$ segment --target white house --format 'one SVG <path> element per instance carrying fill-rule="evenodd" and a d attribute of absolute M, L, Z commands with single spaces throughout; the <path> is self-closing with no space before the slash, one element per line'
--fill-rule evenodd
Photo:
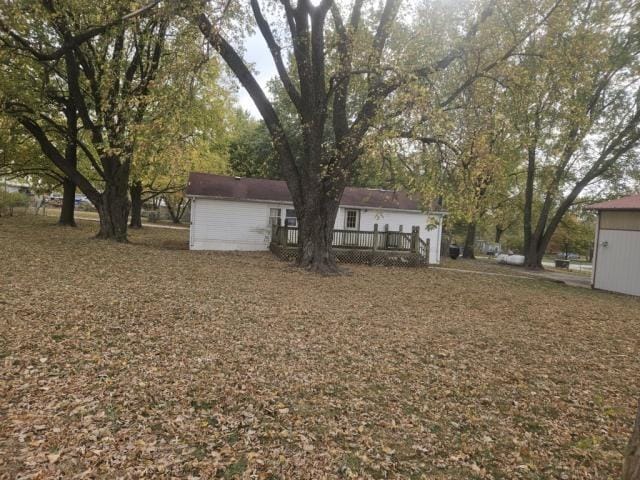
<path fill-rule="evenodd" d="M 595 248 L 592 273 L 592 288 L 640 296 L 640 195 L 633 195 L 615 200 L 592 205 L 587 208 L 598 210 L 598 223 L 595 236 Z"/>
<path fill-rule="evenodd" d="M 18 182 L 14 180 L 9 181 L 5 178 L 0 178 L 0 188 L 6 192 L 12 193 L 15 192 L 20 192 L 25 193 L 30 192 L 31 188 L 28 184 Z"/>
<path fill-rule="evenodd" d="M 272 225 L 277 224 L 295 227 L 297 223 L 295 211 L 285 181 L 233 177 L 191 172 L 185 193 L 191 200 L 190 250 L 235 250 L 254 251 L 267 250 L 271 239 Z M 342 197 L 335 224 L 336 229 L 360 231 L 372 231 L 377 223 L 380 230 L 411 232 L 414 226 L 420 227 L 420 238 L 430 242 L 429 263 L 436 264 L 440 261 L 440 247 L 442 228 L 442 212 L 422 212 L 418 201 L 401 191 L 347 187 Z"/>

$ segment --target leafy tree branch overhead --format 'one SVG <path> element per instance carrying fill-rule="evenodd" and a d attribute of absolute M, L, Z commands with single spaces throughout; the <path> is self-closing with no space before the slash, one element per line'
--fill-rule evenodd
<path fill-rule="evenodd" d="M 396 53 L 389 55 L 394 40 L 408 26 L 401 13 L 402 1 L 389 0 L 381 4 L 379 9 L 363 9 L 365 2 L 357 0 L 348 5 L 327 0 L 314 3 L 306 1 L 263 2 L 251 0 L 250 13 L 269 49 L 281 83 L 295 112 L 302 147 L 296 151 L 276 109 L 241 56 L 239 45 L 235 46 L 222 30 L 214 27 L 205 13 L 198 15 L 196 20 L 200 30 L 250 95 L 269 129 L 278 158 L 282 177 L 286 180 L 295 205 L 300 224 L 300 266 L 319 272 L 330 273 L 338 271 L 331 249 L 331 235 L 341 195 L 352 175 L 354 163 L 362 155 L 364 139 L 378 122 L 390 99 L 401 94 L 403 88 L 429 82 L 432 76 L 447 70 L 451 65 L 465 57 L 466 46 L 478 41 L 479 34 L 492 17 L 496 9 L 496 1 L 480 6 L 476 18 L 464 24 L 464 33 L 457 36 L 459 44 L 436 57 L 424 59 L 424 65 L 417 69 L 408 62 L 411 56 Z M 449 104 L 483 73 L 491 70 L 511 55 L 557 7 L 557 2 L 545 8 L 519 31 L 508 47 L 454 87 L 442 103 Z M 283 19 L 284 26 L 281 31 L 276 30 L 278 19 Z M 262 12 L 267 4 L 271 13 L 269 18 Z"/>
<path fill-rule="evenodd" d="M 157 163 L 148 148 L 155 133 L 155 144 L 168 153 L 172 144 L 193 145 L 193 138 L 185 143 L 183 135 L 175 127 L 196 128 L 191 119 L 199 116 L 198 136 L 203 139 L 214 130 L 210 125 L 221 120 L 216 113 L 224 110 L 215 97 L 222 90 L 215 83 L 217 72 L 214 62 L 208 60 L 197 30 L 176 13 L 172 3 L 152 2 L 141 8 L 138 3 L 124 0 L 90 8 L 71 2 L 63 5 L 52 2 L 15 2 L 3 10 L 0 32 L 2 58 L 6 68 L 2 70 L 3 94 L 3 112 L 20 124 L 37 142 L 46 156 L 69 180 L 68 197 L 73 198 L 76 187 L 86 194 L 98 211 L 101 219 L 99 237 L 127 241 L 127 223 L 132 197 L 134 218 L 139 214 L 142 177 L 159 177 L 149 169 Z M 158 114 L 166 119 L 170 111 L 176 120 L 190 108 L 189 121 L 158 123 Z M 203 124 L 205 103 L 208 118 Z M 158 141 L 160 131 L 164 131 L 162 142 Z"/>

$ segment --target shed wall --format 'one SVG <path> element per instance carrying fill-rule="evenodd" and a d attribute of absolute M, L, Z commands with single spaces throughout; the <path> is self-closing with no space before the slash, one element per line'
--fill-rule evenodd
<path fill-rule="evenodd" d="M 285 206 L 267 203 L 229 201 L 197 198 L 192 201 L 191 222 L 191 233 L 190 250 L 233 250 L 252 251 L 267 250 L 270 239 L 271 231 L 269 223 L 269 216 L 270 208 L 285 208 Z"/>
<path fill-rule="evenodd" d="M 640 231 L 640 211 L 602 211 L 600 214 L 600 228 L 607 230 L 625 230 Z"/>
<path fill-rule="evenodd" d="M 604 229 L 601 217 L 601 228 L 598 235 L 597 253 L 594 271 L 594 288 L 628 294 L 640 296 L 640 231 Z"/>

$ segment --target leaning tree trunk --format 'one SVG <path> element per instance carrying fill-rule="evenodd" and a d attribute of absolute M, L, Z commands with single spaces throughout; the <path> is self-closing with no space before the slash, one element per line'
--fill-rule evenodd
<path fill-rule="evenodd" d="M 128 185 L 129 169 L 128 164 L 121 164 L 110 169 L 110 174 L 107 178 L 105 189 L 101 196 L 101 200 L 97 206 L 98 212 L 100 219 L 100 228 L 97 237 L 104 239 L 111 239 L 120 242 L 127 242 L 127 224 L 130 207 L 130 203 L 128 197 Z"/>
<path fill-rule="evenodd" d="M 639 402 L 633 432 L 626 450 L 623 468 L 623 473 L 622 480 L 640 480 L 640 400 Z"/>
<path fill-rule="evenodd" d="M 58 224 L 64 226 L 71 226 L 75 227 L 76 225 L 74 217 L 75 205 L 75 198 L 76 186 L 74 182 L 68 178 L 63 179 L 63 195 L 62 206 Z"/>
<path fill-rule="evenodd" d="M 476 222 L 470 222 L 468 225 L 464 245 L 463 258 L 470 259 L 475 259 L 475 245 L 476 229 L 477 225 Z"/>
<path fill-rule="evenodd" d="M 143 189 L 141 181 L 136 181 L 131 184 L 129 191 L 131 199 L 131 213 L 130 228 L 142 228 L 142 215 L 141 217 L 142 209 L 142 193 Z"/>
<path fill-rule="evenodd" d="M 313 194 L 313 201 L 308 197 L 299 217 L 299 251 L 298 266 L 320 274 L 335 274 L 339 272 L 332 246 L 333 233 L 339 202 L 323 199 L 324 193 Z"/>
<path fill-rule="evenodd" d="M 496 225 L 495 228 L 495 243 L 500 243 L 501 239 L 502 236 L 505 231 L 506 230 L 500 227 L 501 226 Z"/>

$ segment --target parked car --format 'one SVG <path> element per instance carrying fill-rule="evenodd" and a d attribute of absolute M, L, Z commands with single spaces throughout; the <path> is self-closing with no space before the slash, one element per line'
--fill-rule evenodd
<path fill-rule="evenodd" d="M 90 202 L 86 196 L 84 195 L 76 195 L 75 198 L 75 205 L 77 206 L 90 204 Z"/>
<path fill-rule="evenodd" d="M 47 200 L 47 204 L 50 206 L 58 207 L 62 206 L 63 198 L 62 194 L 56 193 L 55 192 L 50 194 Z"/>

